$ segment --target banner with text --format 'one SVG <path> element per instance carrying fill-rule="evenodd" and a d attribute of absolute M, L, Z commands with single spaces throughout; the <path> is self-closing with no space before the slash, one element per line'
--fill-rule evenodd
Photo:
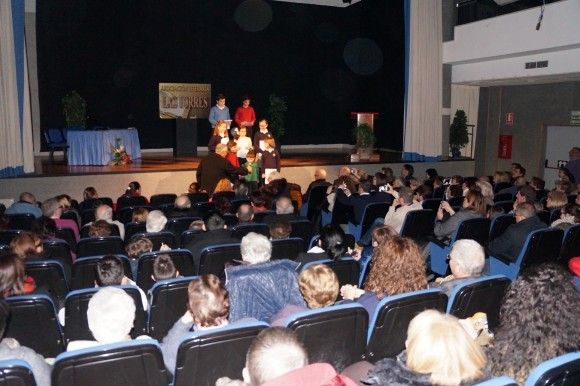
<path fill-rule="evenodd" d="M 159 117 L 162 119 L 176 119 L 178 118 L 185 119 L 208 118 L 210 109 L 211 89 L 211 84 L 164 83 L 159 83 Z"/>

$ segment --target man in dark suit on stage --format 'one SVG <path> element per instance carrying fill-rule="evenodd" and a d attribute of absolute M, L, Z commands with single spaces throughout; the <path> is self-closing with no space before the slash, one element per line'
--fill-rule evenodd
<path fill-rule="evenodd" d="M 223 178 L 228 178 L 233 175 L 244 175 L 248 174 L 249 170 L 243 167 L 237 168 L 224 158 L 227 154 L 227 146 L 224 144 L 218 144 L 215 149 L 215 153 L 209 153 L 200 163 L 197 169 L 196 176 L 197 182 L 199 182 L 202 190 L 206 191 L 210 194 L 213 192 L 218 181 Z"/>
<path fill-rule="evenodd" d="M 533 231 L 548 227 L 537 217 L 534 205 L 527 202 L 518 205 L 515 209 L 515 217 L 516 223 L 509 226 L 502 235 L 489 242 L 487 249 L 489 255 L 496 257 L 505 257 L 514 262 L 521 250 L 529 234 Z"/>

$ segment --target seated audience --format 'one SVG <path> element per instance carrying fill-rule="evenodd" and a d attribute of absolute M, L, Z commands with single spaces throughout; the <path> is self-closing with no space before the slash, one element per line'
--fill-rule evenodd
<path fill-rule="evenodd" d="M 135 282 L 125 276 L 123 263 L 116 255 L 106 255 L 98 261 L 95 269 L 96 271 L 96 286 L 101 287 L 109 286 L 128 285 L 133 286 L 139 290 L 144 310 L 148 310 L 148 301 L 146 295 L 140 288 L 136 286 Z"/>
<path fill-rule="evenodd" d="M 407 213 L 414 210 L 419 210 L 423 209 L 421 204 L 413 201 L 413 191 L 409 188 L 403 187 L 399 189 L 394 202 L 390 207 L 384 219 L 383 224 L 391 227 L 398 233 L 400 233 L 402 227 Z M 370 242 L 370 234 L 365 238 L 364 236 L 360 242 L 366 245 Z M 390 193 L 394 192 L 394 190 Z"/>
<path fill-rule="evenodd" d="M 28 363 L 31 369 L 38 386 L 51 386 L 51 368 L 47 363 L 43 357 L 30 348 L 20 345 L 18 341 L 13 338 L 5 338 L 3 337 L 9 322 L 10 316 L 10 311 L 9 304 L 4 300 L 0 298 L 0 360 L 13 360 L 15 359 L 22 360 Z M 10 381 L 4 381 L 8 384 Z"/>
<path fill-rule="evenodd" d="M 112 225 L 116 225 L 118 228 L 120 237 L 123 238 L 125 233 L 124 224 L 119 221 L 113 219 L 113 211 L 111 207 L 107 205 L 103 204 L 98 206 L 95 210 L 95 221 L 99 220 L 103 220 Z"/>
<path fill-rule="evenodd" d="M 103 237 L 110 236 L 112 231 L 111 225 L 106 221 L 104 220 L 99 220 L 92 222 L 89 226 L 89 228 L 88 233 L 89 237 Z"/>
<path fill-rule="evenodd" d="M 150 212 L 148 208 L 142 207 L 138 207 L 133 210 L 132 215 L 132 220 L 130 221 L 137 223 L 141 223 L 146 222 L 148 216 Z"/>
<path fill-rule="evenodd" d="M 131 341 L 130 332 L 134 325 L 136 307 L 132 297 L 122 289 L 114 287 L 105 287 L 98 290 L 91 298 L 88 304 L 87 315 L 88 327 L 95 339 L 94 341 L 80 340 L 68 342 L 67 350 L 69 351 L 101 345 L 127 341 Z M 140 336 L 135 339 L 144 339 L 149 338 L 148 336 Z"/>
<path fill-rule="evenodd" d="M 74 220 L 66 219 L 61 219 L 62 212 L 62 208 L 56 198 L 50 198 L 52 199 L 45 200 L 42 204 L 42 211 L 44 216 L 51 218 L 55 221 L 57 228 L 68 228 L 72 230 L 74 235 L 77 242 L 80 238 L 78 224 Z"/>
<path fill-rule="evenodd" d="M 123 196 L 128 197 L 137 197 L 142 196 L 141 191 L 141 186 L 139 182 L 137 181 L 133 181 L 128 184 L 128 185 L 124 192 Z M 145 203 L 147 204 L 150 202 L 144 196 L 145 200 Z"/>
<path fill-rule="evenodd" d="M 291 197 L 283 196 L 276 199 L 276 214 L 264 216 L 263 222 L 267 224 L 276 220 L 281 220 L 283 219 L 291 222 L 295 220 L 303 220 L 307 218 L 295 214 L 295 209 L 290 198 Z"/>
<path fill-rule="evenodd" d="M 146 222 L 146 231 L 149 233 L 154 233 L 163 231 L 167 222 L 167 219 L 161 210 L 153 210 L 148 214 Z"/>
<path fill-rule="evenodd" d="M 571 281 L 572 277 L 564 268 L 554 263 L 550 263 L 531 267 L 522 273 L 509 287 L 500 310 L 500 325 L 495 334 L 495 339 L 489 353 L 493 374 L 497 376 L 506 375 L 515 379 L 519 384 L 523 384 L 530 371 L 542 362 L 563 354 L 580 350 L 580 319 L 577 314 L 580 309 L 580 294 Z"/>
<path fill-rule="evenodd" d="M 25 274 L 25 265 L 23 260 L 13 253 L 8 253 L 0 256 L 0 297 L 6 297 L 18 295 L 29 294 L 36 291 L 36 284 L 33 278 Z"/>
<path fill-rule="evenodd" d="M 403 178 L 405 183 L 406 183 L 410 182 L 408 181 L 413 178 L 414 171 L 414 167 L 412 165 L 408 164 L 404 164 L 401 169 L 400 172 L 400 177 Z"/>
<path fill-rule="evenodd" d="M 487 360 L 485 355 L 479 346 L 468 334 L 454 316 L 448 315 L 435 310 L 427 310 L 420 313 L 411 320 L 407 330 L 406 350 L 394 358 L 388 358 L 378 361 L 363 380 L 363 384 L 384 386 L 391 385 L 429 385 L 448 386 L 473 385 L 488 378 L 486 366 Z"/>
<path fill-rule="evenodd" d="M 519 187 L 515 195 L 515 200 L 513 206 L 515 210 L 516 206 L 522 203 L 526 202 L 531 204 L 534 205 L 537 199 L 535 190 L 526 184 L 525 186 L 523 186 Z"/>
<path fill-rule="evenodd" d="M 519 254 L 529 234 L 533 231 L 546 228 L 546 226 L 536 215 L 535 207 L 531 204 L 526 202 L 518 205 L 515 209 L 515 219 L 516 223 L 511 225 L 505 230 L 503 234 L 488 243 L 487 251 L 490 256 L 505 258 L 512 262 L 514 262 Z"/>
<path fill-rule="evenodd" d="M 45 216 L 42 216 L 35 219 L 32 223 L 31 227 L 31 231 L 36 234 L 44 240 L 48 240 L 55 239 L 56 231 L 56 224 L 54 220 Z"/>
<path fill-rule="evenodd" d="M 369 204 L 377 202 L 375 198 L 370 193 L 372 183 L 371 179 L 360 180 L 358 187 L 358 196 L 352 193 L 357 193 L 349 190 L 344 186 L 338 188 L 336 198 L 342 204 L 353 208 L 354 218 L 351 220 L 356 224 L 360 224 L 362 220 L 366 206 Z"/>
<path fill-rule="evenodd" d="M 307 307 L 299 305 L 287 305 L 275 315 L 271 319 L 271 326 L 283 326 L 286 317 L 292 314 L 310 309 L 322 308 L 333 305 L 337 299 L 339 291 L 339 283 L 338 278 L 333 270 L 329 267 L 323 264 L 318 264 L 303 270 L 298 277 L 298 282 L 300 291 L 306 303 Z"/>
<path fill-rule="evenodd" d="M 430 188 L 426 185 L 420 185 L 420 186 L 414 189 L 413 192 L 413 201 L 419 203 L 423 204 L 421 203 L 426 199 L 427 199 L 431 198 L 432 192 L 431 188 Z"/>
<path fill-rule="evenodd" d="M 549 210 L 555 209 L 559 209 L 566 205 L 568 202 L 567 195 L 562 192 L 555 190 L 551 190 L 553 191 L 548 192 L 546 200 L 546 209 Z"/>
<path fill-rule="evenodd" d="M 168 214 L 167 218 L 172 218 L 189 217 L 193 216 L 192 206 L 191 202 L 189 198 L 185 193 L 181 195 L 177 196 L 174 202 L 174 206 L 170 213 Z"/>
<path fill-rule="evenodd" d="M 195 239 L 184 247 L 192 252 L 194 259 L 199 259 L 200 255 L 204 248 L 219 244 L 239 243 L 241 241 L 233 237 L 230 230 L 226 226 L 225 220 L 218 215 L 215 214 L 210 216 L 205 225 L 206 231 L 197 235 Z"/>
<path fill-rule="evenodd" d="M 37 234 L 30 232 L 23 232 L 12 239 L 10 243 L 10 252 L 16 255 L 20 258 L 24 260 L 36 260 L 43 259 L 44 250 L 42 240 Z"/>
<path fill-rule="evenodd" d="M 268 224 L 270 237 L 271 240 L 284 239 L 289 238 L 292 232 L 292 227 L 290 223 L 286 220 L 276 220 Z"/>
<path fill-rule="evenodd" d="M 254 218 L 254 211 L 251 204 L 245 204 L 246 203 L 239 205 L 239 206 L 236 212 L 236 216 L 238 219 L 238 224 L 248 223 L 252 223 Z"/>
<path fill-rule="evenodd" d="M 449 254 L 449 267 L 452 273 L 445 277 L 437 278 L 434 283 L 430 284 L 430 288 L 439 288 L 449 296 L 455 287 L 464 283 L 470 279 L 475 278 L 480 276 L 483 270 L 485 262 L 485 253 L 482 246 L 474 240 L 466 239 L 462 239 L 454 242 L 453 246 Z"/>
<path fill-rule="evenodd" d="M 153 271 L 152 280 L 157 281 L 171 279 L 175 278 L 179 276 L 179 272 L 176 268 L 171 256 L 165 254 L 161 254 L 156 256 L 153 263 Z"/>
<path fill-rule="evenodd" d="M 323 259 L 337 260 L 346 255 L 348 250 L 346 242 L 346 235 L 340 226 L 329 224 L 322 228 L 316 245 L 310 249 L 306 253 L 302 252 L 298 255 L 296 261 L 302 264 Z"/>
<path fill-rule="evenodd" d="M 197 193 L 201 192 L 201 188 L 199 183 L 197 182 L 192 182 L 188 187 L 188 193 Z"/>
<path fill-rule="evenodd" d="M 174 373 L 178 349 L 183 338 L 189 333 L 193 331 L 204 331 L 219 328 L 229 324 L 228 320 L 230 307 L 230 301 L 228 292 L 220 281 L 219 278 L 212 274 L 207 274 L 199 277 L 191 281 L 188 287 L 188 299 L 185 313 L 173 326 L 161 342 L 161 349 L 166 367 L 171 373 Z"/>
<path fill-rule="evenodd" d="M 211 202 L 215 201 L 220 197 L 231 197 L 231 195 L 234 191 L 233 186 L 230 179 L 226 178 L 222 178 L 217 181 L 213 194 L 210 197 L 209 201 Z"/>
<path fill-rule="evenodd" d="M 67 194 L 62 194 L 55 197 L 59 203 L 62 208 L 62 214 L 69 214 L 74 217 L 78 227 L 81 222 L 81 218 L 79 213 L 77 209 L 72 205 L 75 204 L 78 208 L 78 203 L 74 200 Z"/>
<path fill-rule="evenodd" d="M 250 198 L 252 206 L 254 213 L 268 211 L 270 207 L 268 202 L 263 194 L 259 191 L 254 191 L 250 194 Z"/>
<path fill-rule="evenodd" d="M 318 186 L 323 186 L 327 187 L 331 185 L 327 180 L 326 182 L 327 173 L 326 169 L 321 168 L 319 168 L 315 170 L 314 175 L 314 181 L 310 182 L 305 193 L 303 197 L 304 202 L 308 202 L 309 197 L 311 189 Z"/>
<path fill-rule="evenodd" d="M 383 297 L 427 288 L 426 267 L 421 251 L 415 242 L 410 239 L 398 236 L 387 237 L 386 242 L 374 248 L 371 268 L 363 290 L 351 285 L 344 285 L 341 289 L 341 294 L 344 299 L 356 300 L 364 306 L 371 318 L 379 302 Z"/>
<path fill-rule="evenodd" d="M 442 201 L 436 215 L 436 222 L 434 228 L 434 235 L 440 239 L 445 239 L 450 237 L 457 228 L 460 223 L 465 220 L 477 218 L 482 218 L 486 213 L 486 208 L 482 194 L 475 190 L 469 190 L 463 200 L 462 208 L 457 212 L 451 207 L 447 201 Z M 449 217 L 445 218 L 445 214 L 449 215 Z"/>
<path fill-rule="evenodd" d="M 476 189 L 478 189 L 481 193 L 483 197 L 484 203 L 487 207 L 492 206 L 493 206 L 494 202 L 494 196 L 493 189 L 492 185 L 488 182 L 484 181 L 477 181 L 476 184 Z"/>
<path fill-rule="evenodd" d="M 576 224 L 580 223 L 580 207 L 576 206 L 572 204 L 565 204 L 560 210 L 560 218 L 552 222 L 553 223 L 549 226 L 553 228 L 555 227 L 558 228 L 565 230 L 564 231 Z"/>
<path fill-rule="evenodd" d="M 133 277 L 137 277 L 138 265 L 138 261 L 140 257 L 143 253 L 152 252 L 153 248 L 153 243 L 148 238 L 140 237 L 131 240 L 125 247 L 126 255 L 128 256 L 131 266 Z"/>
<path fill-rule="evenodd" d="M 6 215 L 21 214 L 25 214 L 30 213 L 36 218 L 42 216 L 42 211 L 39 206 L 34 195 L 28 192 L 24 192 L 19 195 L 19 200 L 6 209 L 5 213 Z"/>

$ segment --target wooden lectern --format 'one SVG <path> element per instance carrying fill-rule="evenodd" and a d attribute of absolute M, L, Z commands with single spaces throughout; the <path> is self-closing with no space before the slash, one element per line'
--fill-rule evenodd
<path fill-rule="evenodd" d="M 378 117 L 379 113 L 377 112 L 351 112 L 351 118 L 354 119 L 356 118 L 357 122 L 357 126 L 358 126 L 362 124 L 366 124 L 371 127 L 374 131 L 374 121 L 376 117 Z"/>

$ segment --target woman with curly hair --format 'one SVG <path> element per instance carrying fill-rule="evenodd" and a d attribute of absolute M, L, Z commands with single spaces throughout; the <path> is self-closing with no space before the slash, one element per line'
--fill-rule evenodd
<path fill-rule="evenodd" d="M 427 283 L 425 263 L 420 248 L 413 240 L 396 235 L 389 238 L 382 244 L 377 245 L 374 251 L 369 275 L 362 290 L 350 285 L 346 285 L 341 288 L 341 295 L 346 299 L 357 300 L 368 312 L 372 316 L 380 300 L 384 297 L 427 288 Z"/>
<path fill-rule="evenodd" d="M 492 370 L 495 375 L 506 375 L 515 379 L 522 385 L 531 370 L 544 361 L 563 354 L 580 350 L 580 319 L 577 314 L 580 309 L 580 292 L 577 292 L 571 281 L 571 275 L 562 267 L 554 263 L 548 263 L 529 268 L 509 287 L 500 311 L 500 325 L 496 333 L 494 343 L 488 355 L 492 365 Z"/>

